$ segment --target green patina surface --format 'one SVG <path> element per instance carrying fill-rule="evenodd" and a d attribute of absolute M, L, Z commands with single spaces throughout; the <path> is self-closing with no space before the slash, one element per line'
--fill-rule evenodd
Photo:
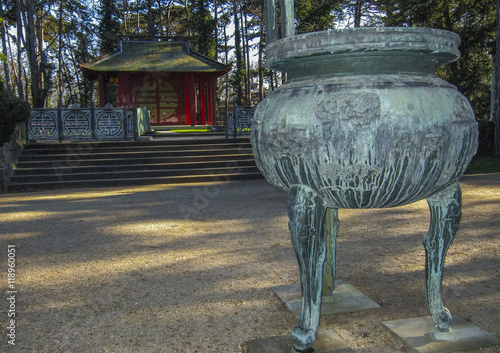
<path fill-rule="evenodd" d="M 337 209 L 394 207 L 427 198 L 431 216 L 429 230 L 424 237 L 426 257 L 425 284 L 428 309 L 439 331 L 448 332 L 452 317 L 442 302 L 441 286 L 445 256 L 459 225 L 461 210 L 460 188 L 457 181 L 466 169 L 477 149 L 477 124 L 470 104 L 454 87 L 433 75 L 435 67 L 458 59 L 459 37 L 453 33 L 424 28 L 358 28 L 350 30 L 327 31 L 287 37 L 267 45 L 268 67 L 287 72 L 290 81 L 268 95 L 259 105 L 255 113 L 252 130 L 252 141 L 256 162 L 268 181 L 289 193 L 289 228 L 301 275 L 301 315 L 299 325 L 292 330 L 294 352 L 308 352 L 317 338 L 321 309 L 322 291 L 330 292 L 334 289 L 335 269 L 335 239 L 338 228 Z"/>

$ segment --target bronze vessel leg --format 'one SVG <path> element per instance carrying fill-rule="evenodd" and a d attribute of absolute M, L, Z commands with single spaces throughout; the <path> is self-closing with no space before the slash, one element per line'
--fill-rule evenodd
<path fill-rule="evenodd" d="M 328 252 L 329 261 L 334 261 L 334 247 L 336 231 L 338 225 L 337 210 L 328 209 L 326 205 L 319 195 L 310 188 L 302 185 L 294 185 L 289 191 L 288 207 L 289 221 L 292 243 L 296 254 L 300 270 L 302 297 L 302 307 L 299 325 L 293 329 L 292 334 L 295 352 L 305 352 L 311 349 L 317 337 L 320 317 L 324 267 Z M 327 267 L 328 276 L 324 278 L 329 291 L 333 289 L 334 271 L 334 267 Z M 327 216 L 329 221 L 324 223 Z"/>
<path fill-rule="evenodd" d="M 445 258 L 448 249 L 459 226 L 461 215 L 461 190 L 458 181 L 449 187 L 426 199 L 429 205 L 431 218 L 429 230 L 424 237 L 424 243 L 426 254 L 425 274 L 426 272 L 425 288 L 426 298 L 429 310 L 434 321 L 440 331 L 447 332 L 451 323 L 451 315 L 447 308 L 443 307 L 441 292 L 441 287 Z"/>

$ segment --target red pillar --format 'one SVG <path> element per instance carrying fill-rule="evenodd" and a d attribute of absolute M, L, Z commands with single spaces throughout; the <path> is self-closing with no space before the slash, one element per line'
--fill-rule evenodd
<path fill-rule="evenodd" d="M 160 104 L 161 100 L 160 94 L 159 94 L 161 82 L 161 80 L 156 78 L 153 75 L 153 82 L 155 82 L 155 88 L 156 86 L 155 93 L 155 100 L 157 112 L 157 123 L 160 124 L 163 118 Z"/>
<path fill-rule="evenodd" d="M 211 77 L 212 87 L 211 95 L 212 113 L 212 125 L 216 125 L 217 114 L 216 103 L 216 96 L 217 82 L 217 78 L 213 77 L 212 79 Z"/>
<path fill-rule="evenodd" d="M 102 73 L 99 73 L 98 76 L 99 96 L 99 105 L 100 107 L 104 107 L 106 104 L 106 83 L 104 77 Z"/>
<path fill-rule="evenodd" d="M 207 125 L 212 125 L 212 103 L 211 99 L 212 85 L 212 79 L 211 77 L 207 77 L 206 81 L 206 85 L 207 109 Z"/>
<path fill-rule="evenodd" d="M 185 124 L 187 125 L 191 125 L 191 109 L 190 90 L 190 82 L 189 75 L 185 73 L 184 77 L 185 93 L 184 91 L 185 97 L 185 104 L 186 116 L 186 120 Z"/>
<path fill-rule="evenodd" d="M 208 124 L 211 125 L 215 125 L 216 111 L 215 107 L 216 107 L 215 95 L 216 83 L 216 79 L 212 77 L 211 76 L 208 80 L 209 86 L 208 102 L 210 108 L 208 113 L 209 119 Z"/>
<path fill-rule="evenodd" d="M 196 125 L 197 121 L 196 110 L 196 86 L 195 77 L 193 74 L 189 75 L 189 91 L 190 111 L 191 118 L 190 125 L 192 126 Z"/>
<path fill-rule="evenodd" d="M 206 125 L 206 94 L 205 85 L 206 81 L 205 77 L 201 77 L 199 80 L 200 90 L 200 107 L 201 121 L 201 125 Z"/>
<path fill-rule="evenodd" d="M 123 105 L 124 99 L 125 97 L 125 102 L 127 106 L 131 106 L 132 105 L 129 86 L 129 74 L 127 73 L 119 73 L 118 76 L 119 99 L 120 106 Z"/>

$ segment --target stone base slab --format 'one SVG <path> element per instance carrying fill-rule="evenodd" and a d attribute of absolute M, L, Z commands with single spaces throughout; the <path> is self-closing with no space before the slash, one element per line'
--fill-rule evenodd
<path fill-rule="evenodd" d="M 324 295 L 322 298 L 321 315 L 330 314 L 336 314 L 348 312 L 354 312 L 362 310 L 378 308 L 381 307 L 354 287 L 342 280 L 335 280 L 335 289 L 331 295 Z M 297 318 L 300 318 L 301 304 L 301 293 L 300 284 L 292 284 L 272 287 L 273 290 L 285 304 L 288 310 L 292 312 Z"/>
<path fill-rule="evenodd" d="M 436 352 L 443 353 L 459 351 L 464 351 L 482 348 L 495 345 L 500 345 L 500 340 L 494 336 L 486 332 L 482 331 L 476 326 L 457 315 L 453 315 L 452 320 L 452 324 L 448 333 L 439 332 L 430 316 L 408 319 L 383 322 L 383 325 L 417 352 L 426 353 Z"/>

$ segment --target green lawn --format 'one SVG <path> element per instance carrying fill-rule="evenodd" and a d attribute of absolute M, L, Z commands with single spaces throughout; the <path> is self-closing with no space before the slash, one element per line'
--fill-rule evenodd
<path fill-rule="evenodd" d="M 465 173 L 466 174 L 481 174 L 496 173 L 500 173 L 500 157 L 488 156 L 476 156 L 469 165 Z"/>
<path fill-rule="evenodd" d="M 169 131 L 172 131 L 170 132 L 183 133 L 205 133 L 210 132 L 206 129 L 174 129 Z"/>

